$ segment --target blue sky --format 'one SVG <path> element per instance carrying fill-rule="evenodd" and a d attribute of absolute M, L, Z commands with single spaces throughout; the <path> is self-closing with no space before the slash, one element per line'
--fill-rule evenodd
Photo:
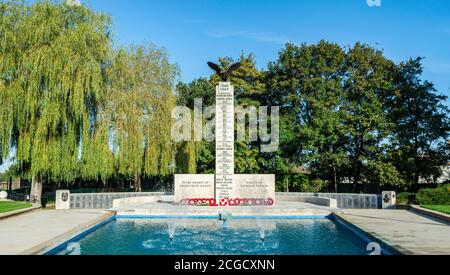
<path fill-rule="evenodd" d="M 265 68 L 269 61 L 276 60 L 278 52 L 286 42 L 301 43 L 315 43 L 322 39 L 338 43 L 344 47 L 359 41 L 384 49 L 386 56 L 398 62 L 413 57 L 425 57 L 423 78 L 434 83 L 439 92 L 450 97 L 450 0 L 381 0 L 381 7 L 369 7 L 366 0 L 127 0 L 81 0 L 82 3 L 96 10 L 110 15 L 114 22 L 114 37 L 117 45 L 151 43 L 166 48 L 172 61 L 180 66 L 182 73 L 181 77 L 183 81 L 190 81 L 195 78 L 209 76 L 211 72 L 206 65 L 207 61 L 226 56 L 237 58 L 241 52 L 256 54 L 258 68 Z M 5 165 L 0 168 L 0 172 L 5 169 Z"/>
<path fill-rule="evenodd" d="M 105 12 L 113 17 L 115 40 L 118 45 L 150 42 L 167 49 L 172 61 L 178 63 L 182 71 L 182 80 L 187 81 L 211 74 L 205 62 L 224 56 L 239 57 L 241 52 L 256 54 L 258 68 L 265 68 L 269 61 L 276 60 L 278 52 L 286 42 L 303 43 L 315 43 L 321 39 L 336 42 L 343 46 L 351 45 L 359 41 L 384 49 L 386 56 L 397 61 L 419 56 L 425 57 L 424 63 L 425 67 L 424 78 L 433 82 L 441 93 L 450 96 L 450 0 L 381 0 L 381 7 L 369 7 L 366 0 L 128 0 L 80 0 L 85 4 L 98 11 Z"/>

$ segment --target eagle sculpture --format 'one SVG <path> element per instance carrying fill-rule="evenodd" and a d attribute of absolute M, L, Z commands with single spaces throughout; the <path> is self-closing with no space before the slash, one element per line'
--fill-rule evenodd
<path fill-rule="evenodd" d="M 222 80 L 222 81 L 227 82 L 228 82 L 230 77 L 232 73 L 240 68 L 242 64 L 239 62 L 232 65 L 227 69 L 229 70 L 223 70 L 216 64 L 212 62 L 208 62 L 208 66 L 217 73 Z"/>

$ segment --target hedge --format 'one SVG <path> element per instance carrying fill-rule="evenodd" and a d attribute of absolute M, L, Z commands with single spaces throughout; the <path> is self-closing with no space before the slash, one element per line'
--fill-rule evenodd
<path fill-rule="evenodd" d="M 418 192 L 416 196 L 416 198 L 417 202 L 421 205 L 450 205 L 450 184 L 434 189 L 423 189 Z"/>

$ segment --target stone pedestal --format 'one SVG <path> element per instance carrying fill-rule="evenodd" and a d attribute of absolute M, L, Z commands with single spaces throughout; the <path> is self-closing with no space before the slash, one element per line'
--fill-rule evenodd
<path fill-rule="evenodd" d="M 66 210 L 70 209 L 70 190 L 57 190 L 56 193 L 56 199 L 55 206 L 56 210 Z"/>
<path fill-rule="evenodd" d="M 385 209 L 395 209 L 396 207 L 396 192 L 390 191 L 384 191 L 386 192 L 382 192 L 382 208 Z"/>
<path fill-rule="evenodd" d="M 0 200 L 2 200 L 7 199 L 8 195 L 9 194 L 5 191 L 0 191 Z"/>

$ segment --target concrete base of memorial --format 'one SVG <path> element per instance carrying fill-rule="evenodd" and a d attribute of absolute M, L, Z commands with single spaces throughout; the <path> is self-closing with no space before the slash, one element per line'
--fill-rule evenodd
<path fill-rule="evenodd" d="M 199 206 L 178 205 L 174 203 L 174 196 L 153 196 L 147 197 L 129 198 L 114 200 L 113 207 L 108 210 L 116 212 L 118 216 L 127 216 L 134 217 L 138 216 L 165 217 L 179 217 L 183 218 L 196 217 L 219 217 L 222 215 L 230 215 L 234 218 L 245 217 L 270 217 L 274 218 L 279 217 L 322 217 L 330 215 L 336 208 L 336 200 L 332 199 L 316 197 L 310 197 L 297 201 L 278 201 L 276 205 L 272 206 L 233 206 L 221 207 Z"/>

